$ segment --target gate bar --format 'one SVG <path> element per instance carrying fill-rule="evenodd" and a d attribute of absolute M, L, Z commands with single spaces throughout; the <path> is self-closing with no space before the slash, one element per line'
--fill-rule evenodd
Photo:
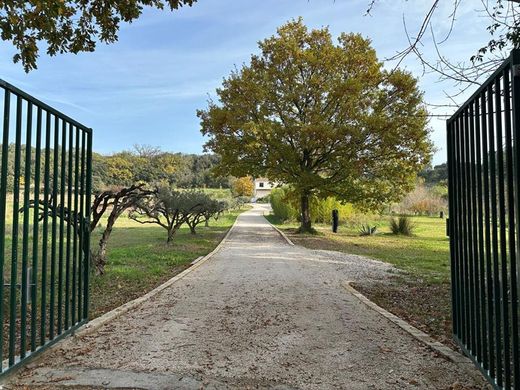
<path fill-rule="evenodd" d="M 20 354 L 21 358 L 25 357 L 26 353 L 27 319 L 27 300 L 28 296 L 27 291 L 27 280 L 28 254 L 29 244 L 28 240 L 29 228 L 29 212 L 30 190 L 31 170 L 32 118 L 33 108 L 32 103 L 28 102 L 27 107 L 25 158 L 24 192 L 23 217 L 23 230 L 22 253 L 22 257 L 21 296 L 21 309 L 20 320 L 21 324 L 20 329 Z"/>
<path fill-rule="evenodd" d="M 34 209 L 35 211 L 33 215 L 33 241 L 32 264 L 32 278 L 31 282 L 33 286 L 31 290 L 31 352 L 35 351 L 37 347 L 37 328 L 36 324 L 37 310 L 37 296 L 38 268 L 38 253 L 39 231 L 39 213 L 35 210 L 39 210 L 40 184 L 41 156 L 42 126 L 42 110 L 39 106 L 37 109 L 36 130 L 35 170 L 34 183 Z"/>
<path fill-rule="evenodd" d="M 517 201 L 515 211 L 517 224 L 520 224 L 520 205 L 518 201 L 520 198 L 520 149 L 520 72 L 520 52 L 516 51 L 511 52 L 512 72 L 513 76 L 511 84 L 513 109 L 512 114 L 512 124 L 513 146 L 510 152 L 513 163 L 513 179 L 514 197 Z M 513 366 L 514 388 L 520 390 L 520 343 L 518 310 L 513 310 Z M 517 308 L 519 304 L 518 291 L 518 270 L 516 262 L 517 257 L 511 263 L 512 304 Z M 514 249 L 518 255 L 520 252 L 520 227 L 516 226 L 516 245 Z M 511 234 L 515 234 L 514 228 Z"/>
<path fill-rule="evenodd" d="M 4 109 L 3 126 L 2 149 L 2 161 L 0 181 L 0 188 L 7 188 L 8 166 L 8 153 L 10 118 L 10 94 L 6 89 L 4 96 Z M 7 191 L 0 191 L 0 272 L 0 297 L 4 296 L 4 273 L 5 255 L 5 233 L 6 209 Z M 4 324 L 4 300 L 0 298 L 0 324 Z M 3 361 L 3 353 L 4 333 L 0 331 L 0 362 Z M 0 366 L 0 374 L 4 368 Z"/>
<path fill-rule="evenodd" d="M 20 176 L 15 173 L 13 187 L 13 203 L 12 236 L 11 260 L 10 299 L 9 330 L 9 365 L 14 364 L 16 349 L 16 320 L 17 314 L 16 310 L 17 292 L 16 287 L 18 259 L 18 232 L 19 216 L 18 212 L 19 208 L 19 196 Z M 16 107 L 15 138 L 14 171 L 16 173 L 20 171 L 21 147 L 22 105 L 22 98 L 18 95 Z"/>

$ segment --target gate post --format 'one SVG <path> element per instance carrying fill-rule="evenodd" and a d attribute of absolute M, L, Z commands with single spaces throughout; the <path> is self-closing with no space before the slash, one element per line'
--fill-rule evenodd
<path fill-rule="evenodd" d="M 86 237 L 85 250 L 84 279 L 84 295 L 83 318 L 88 320 L 89 316 L 89 292 L 90 270 L 91 259 L 90 250 L 90 228 L 91 206 L 92 184 L 92 129 L 88 129 L 86 133 L 87 139 L 87 166 L 86 172 L 87 176 L 86 181 L 86 195 L 85 226 Z"/>
<path fill-rule="evenodd" d="M 513 367 L 514 389 L 520 388 L 520 358 L 519 354 L 520 344 L 519 336 L 518 299 L 518 273 L 516 261 L 520 252 L 520 176 L 519 178 L 520 170 L 520 50 L 516 49 L 511 52 L 512 79 L 511 82 L 512 106 L 512 129 L 513 143 L 512 147 L 513 161 L 513 174 L 511 180 L 514 190 L 514 204 L 516 213 L 515 217 L 516 221 L 513 221 L 511 234 L 514 236 L 515 227 L 516 225 L 516 256 L 512 260 L 510 265 L 511 281 L 511 294 L 512 316 L 512 335 Z"/>

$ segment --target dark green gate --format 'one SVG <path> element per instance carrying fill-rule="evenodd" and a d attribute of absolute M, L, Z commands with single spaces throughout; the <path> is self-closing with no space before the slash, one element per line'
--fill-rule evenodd
<path fill-rule="evenodd" d="M 496 389 L 520 389 L 518 279 L 517 260 L 519 251 L 520 193 L 520 51 L 514 50 L 509 57 L 495 72 L 447 122 L 449 193 L 449 223 L 452 283 L 453 323 L 454 337 L 467 355 L 470 356 Z"/>
<path fill-rule="evenodd" d="M 4 81 L 0 80 L 0 86 L 3 91 L 3 116 L 0 161 L 0 321 L 2 328 L 0 335 L 0 373 L 5 373 L 85 322 L 88 316 L 89 245 L 90 237 L 88 228 L 90 211 L 92 130 L 88 128 Z"/>

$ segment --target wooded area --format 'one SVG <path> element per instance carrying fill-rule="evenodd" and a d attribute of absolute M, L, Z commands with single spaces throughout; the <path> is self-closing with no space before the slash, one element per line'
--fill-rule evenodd
<path fill-rule="evenodd" d="M 229 177 L 217 177 L 212 174 L 212 170 L 219 161 L 219 157 L 213 154 L 200 154 L 202 155 L 165 152 L 155 147 L 136 145 L 133 150 L 119 152 L 109 155 L 105 155 L 98 153 L 93 153 L 92 168 L 93 172 L 92 183 L 94 192 L 104 191 L 106 188 L 131 186 L 136 183 L 156 184 L 160 183 L 179 188 L 229 188 L 234 180 Z M 8 154 L 8 172 L 7 189 L 11 193 L 13 188 L 15 146 L 11 143 Z M 24 171 L 25 159 L 21 159 L 21 171 Z M 25 145 L 23 145 L 21 155 L 25 157 Z M 51 149 L 50 157 L 52 165 L 54 153 Z M 34 150 L 32 150 L 32 164 L 34 167 Z M 43 167 L 41 167 L 40 177 L 43 177 Z M 51 170 L 49 179 L 53 179 Z M 23 186 L 23 177 L 19 185 Z M 61 150 L 58 155 L 61 160 Z M 35 173 L 33 169 L 31 180 Z"/>

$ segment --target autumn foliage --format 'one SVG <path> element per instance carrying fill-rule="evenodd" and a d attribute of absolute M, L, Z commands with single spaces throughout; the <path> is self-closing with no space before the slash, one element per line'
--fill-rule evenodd
<path fill-rule="evenodd" d="M 250 63 L 231 73 L 217 91 L 218 101 L 210 101 L 207 109 L 199 111 L 203 134 L 210 137 L 205 147 L 222 157 L 219 170 L 222 175 L 265 177 L 291 186 L 299 198 L 302 231 L 311 230 L 310 199 L 334 197 L 339 201 L 349 202 L 366 209 L 377 209 L 390 202 L 397 201 L 414 187 L 416 174 L 428 163 L 432 148 L 428 138 L 427 115 L 416 80 L 408 72 L 398 69 L 387 71 L 378 59 L 370 41 L 357 34 L 342 33 L 335 44 L 328 28 L 309 30 L 300 19 L 281 26 L 275 35 L 259 43 L 260 53 L 251 57 Z"/>

